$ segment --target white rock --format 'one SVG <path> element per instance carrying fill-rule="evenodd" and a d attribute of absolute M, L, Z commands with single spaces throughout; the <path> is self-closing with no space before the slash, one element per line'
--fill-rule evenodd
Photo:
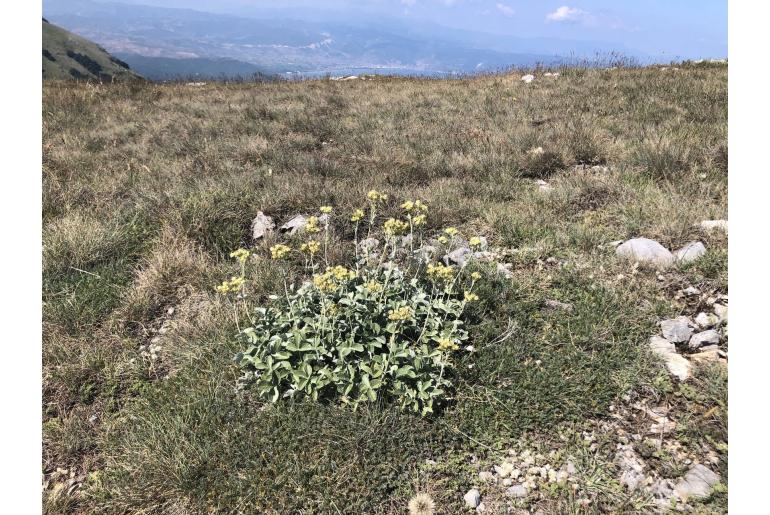
<path fill-rule="evenodd" d="M 680 249 L 674 252 L 674 255 L 677 260 L 684 263 L 688 263 L 696 260 L 706 254 L 706 249 L 702 242 L 696 241 L 698 242 L 690 242 Z"/>
<path fill-rule="evenodd" d="M 702 329 L 707 329 L 713 327 L 719 323 L 719 318 L 717 315 L 709 313 L 701 312 L 696 316 L 694 320 L 697 326 Z"/>
<path fill-rule="evenodd" d="M 574 308 L 573 304 L 568 303 L 564 303 L 556 300 L 550 299 L 545 299 L 544 306 L 546 310 L 555 311 L 559 311 L 572 312 Z"/>
<path fill-rule="evenodd" d="M 714 230 L 720 230 L 728 234 L 728 220 L 704 220 L 699 223 L 699 227 L 706 232 L 710 232 Z"/>
<path fill-rule="evenodd" d="M 267 216 L 261 211 L 259 211 L 253 220 L 251 226 L 253 239 L 260 239 L 275 228 L 275 224 L 272 217 Z"/>
<path fill-rule="evenodd" d="M 528 74 L 523 76 L 522 75 L 521 81 L 525 82 L 526 83 L 530 83 L 535 79 L 534 75 L 530 74 Z"/>
<path fill-rule="evenodd" d="M 560 73 L 558 72 L 547 72 L 543 74 L 546 77 L 551 77 L 555 78 L 560 76 Z"/>
<path fill-rule="evenodd" d="M 675 493 L 684 500 L 691 498 L 701 498 L 706 497 L 710 494 L 713 487 L 720 479 L 718 475 L 701 464 L 697 464 L 691 468 L 685 476 L 676 484 Z"/>
<path fill-rule="evenodd" d="M 721 304 L 715 303 L 713 307 L 715 315 L 718 317 L 720 322 L 723 323 L 727 322 L 728 316 L 728 307 Z"/>
<path fill-rule="evenodd" d="M 616 253 L 619 257 L 646 264 L 649 264 L 658 267 L 666 267 L 671 265 L 674 261 L 674 257 L 672 253 L 656 241 L 645 238 L 635 238 L 627 241 L 616 248 Z"/>
<path fill-rule="evenodd" d="M 690 296 L 700 295 L 701 291 L 697 288 L 692 286 L 690 286 L 683 290 L 683 294 Z"/>
<path fill-rule="evenodd" d="M 665 365 L 669 372 L 681 381 L 684 381 L 690 377 L 691 363 L 687 359 L 677 353 L 674 344 L 664 338 L 657 336 L 652 336 L 649 341 L 651 351 L 663 359 Z"/>
<path fill-rule="evenodd" d="M 506 494 L 511 497 L 520 498 L 526 497 L 529 493 L 527 488 L 523 484 L 518 484 L 510 487 L 506 490 Z"/>
<path fill-rule="evenodd" d="M 480 503 L 481 496 L 479 491 L 476 489 L 471 489 L 465 494 L 463 498 L 467 506 L 471 508 L 476 508 Z"/>
<path fill-rule="evenodd" d="M 683 343 L 689 341 L 693 331 L 690 327 L 688 317 L 681 316 L 674 319 L 665 320 L 660 322 L 660 325 L 663 337 L 674 343 Z"/>
<path fill-rule="evenodd" d="M 483 471 L 479 473 L 479 480 L 483 482 L 492 482 L 496 479 L 493 473 L 489 471 Z"/>
<path fill-rule="evenodd" d="M 510 264 L 498 263 L 496 267 L 496 272 L 500 275 L 504 277 L 505 279 L 509 279 L 513 278 L 513 274 L 510 269 L 511 269 L 512 265 Z"/>
<path fill-rule="evenodd" d="M 636 490 L 645 477 L 643 472 L 645 465 L 633 449 L 632 445 L 621 445 L 615 457 L 615 462 L 621 473 L 619 481 L 631 491 Z"/>
<path fill-rule="evenodd" d="M 453 263 L 458 265 L 463 268 L 467 263 L 469 259 L 473 254 L 470 248 L 466 247 L 460 247 L 450 252 L 444 256 L 444 261 L 446 265 Z"/>
<path fill-rule="evenodd" d="M 509 477 L 513 469 L 513 465 L 507 462 L 503 462 L 500 466 L 494 465 L 494 469 L 498 476 L 504 478 Z"/>
<path fill-rule="evenodd" d="M 710 329 L 705 331 L 694 334 L 691 338 L 688 345 L 691 350 L 695 350 L 699 349 L 704 346 L 711 345 L 719 344 L 720 340 L 720 336 L 718 332 L 712 329 Z"/>
<path fill-rule="evenodd" d="M 304 229 L 307 224 L 307 219 L 302 215 L 297 215 L 291 219 L 279 228 L 283 232 L 289 232 L 290 234 L 294 234 Z"/>

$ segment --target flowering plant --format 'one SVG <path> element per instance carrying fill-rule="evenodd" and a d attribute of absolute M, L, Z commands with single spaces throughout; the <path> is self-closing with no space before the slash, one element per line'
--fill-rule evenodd
<path fill-rule="evenodd" d="M 451 378 L 456 354 L 469 336 L 462 321 L 466 305 L 479 299 L 472 289 L 481 276 L 476 272 L 468 273 L 453 266 L 435 263 L 424 266 L 396 262 L 401 238 L 409 238 L 410 246 L 415 234 L 414 216 L 425 216 L 428 207 L 420 201 L 407 201 L 402 206 L 406 213 L 406 221 L 390 218 L 376 228 L 376 207 L 388 197 L 372 190 L 368 196 L 370 206 L 368 235 L 379 230 L 386 237 L 378 259 L 372 259 L 371 250 L 358 253 L 358 223 L 365 218 L 362 210 L 356 210 L 350 218 L 356 225 L 356 263 L 354 268 L 327 265 L 324 269 L 311 258 L 320 245 L 312 238 L 300 247 L 310 279 L 297 286 L 286 286 L 284 296 L 273 296 L 270 305 L 249 310 L 252 325 L 239 332 L 247 347 L 234 359 L 244 370 L 245 383 L 273 402 L 285 397 L 307 396 L 313 399 L 337 399 L 356 408 L 360 403 L 381 398 L 398 402 L 402 408 L 428 415 L 452 387 Z M 276 245 L 270 249 L 272 259 L 285 260 L 294 251 L 286 245 Z M 453 229 L 448 232 L 453 240 L 459 231 Z M 331 214 L 331 208 L 324 206 L 324 214 Z"/>

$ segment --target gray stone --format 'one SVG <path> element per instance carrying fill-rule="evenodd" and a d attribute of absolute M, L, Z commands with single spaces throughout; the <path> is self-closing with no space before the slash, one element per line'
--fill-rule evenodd
<path fill-rule="evenodd" d="M 674 255 L 678 262 L 688 263 L 696 260 L 706 254 L 706 249 L 702 242 L 690 242 L 680 249 L 674 252 Z"/>
<path fill-rule="evenodd" d="M 572 312 L 574 308 L 573 304 L 568 303 L 564 303 L 559 301 L 550 299 L 546 299 L 544 303 L 545 309 L 550 311 L 554 311 L 558 310 L 559 311 Z"/>
<path fill-rule="evenodd" d="M 500 275 L 507 279 L 513 279 L 513 274 L 510 269 L 511 269 L 512 265 L 510 264 L 498 263 L 496 267 L 496 272 Z"/>
<path fill-rule="evenodd" d="M 719 319 L 720 323 L 726 323 L 728 319 L 728 307 L 721 304 L 715 304 L 713 306 L 714 313 Z"/>
<path fill-rule="evenodd" d="M 675 494 L 672 480 L 666 479 L 658 479 L 648 488 L 653 497 L 656 504 L 662 507 L 670 507 L 671 499 Z"/>
<path fill-rule="evenodd" d="M 299 231 L 303 230 L 307 223 L 307 219 L 302 215 L 296 215 L 291 219 L 279 228 L 283 232 L 288 232 L 293 235 Z"/>
<path fill-rule="evenodd" d="M 696 316 L 694 320 L 697 326 L 702 329 L 707 329 L 713 327 L 719 323 L 719 317 L 713 314 L 702 312 Z"/>
<path fill-rule="evenodd" d="M 676 485 L 675 492 L 681 499 L 685 500 L 689 498 L 702 498 L 706 497 L 710 494 L 713 487 L 720 479 L 718 475 L 701 464 L 696 464 L 687 473 Z"/>
<path fill-rule="evenodd" d="M 672 253 L 656 241 L 645 238 L 635 238 L 627 241 L 616 248 L 616 255 L 622 258 L 661 268 L 670 266 L 674 261 L 674 257 Z"/>
<path fill-rule="evenodd" d="M 471 508 L 476 508 L 480 503 L 481 496 L 479 491 L 475 488 L 470 490 L 465 494 L 463 498 L 467 506 Z"/>
<path fill-rule="evenodd" d="M 689 341 L 693 331 L 689 324 L 690 322 L 688 318 L 683 316 L 681 316 L 674 319 L 672 319 L 661 321 L 660 325 L 663 337 L 674 343 L 683 343 Z"/>
<path fill-rule="evenodd" d="M 724 232 L 726 235 L 728 232 L 728 220 L 705 220 L 699 223 L 699 227 L 703 230 L 707 232 L 711 232 L 715 230 L 719 230 Z"/>
<path fill-rule="evenodd" d="M 495 474 L 489 471 L 483 471 L 479 473 L 479 480 L 483 482 L 494 482 L 495 480 Z"/>
<path fill-rule="evenodd" d="M 687 359 L 677 353 L 675 346 L 672 342 L 658 336 L 654 336 L 650 338 L 650 347 L 651 351 L 663 359 L 665 365 L 669 372 L 681 381 L 687 380 L 690 376 L 691 364 Z"/>
<path fill-rule="evenodd" d="M 720 335 L 716 330 L 711 329 L 694 334 L 689 341 L 688 347 L 692 350 L 697 350 L 706 345 L 712 345 L 719 344 L 720 340 Z"/>
<path fill-rule="evenodd" d="M 520 498 L 526 497 L 529 493 L 527 488 L 521 484 L 511 485 L 506 491 L 506 494 L 511 497 Z"/>
<path fill-rule="evenodd" d="M 251 226 L 253 239 L 257 240 L 263 237 L 275 228 L 275 224 L 272 217 L 267 216 L 261 211 L 259 211 L 253 220 Z"/>
<path fill-rule="evenodd" d="M 701 291 L 697 288 L 692 286 L 690 286 L 682 291 L 684 294 L 690 296 L 700 295 Z"/>
<path fill-rule="evenodd" d="M 460 267 L 464 267 L 467 263 L 473 253 L 469 247 L 461 246 L 450 252 L 444 256 L 444 261 L 446 265 L 455 264 L 459 265 Z"/>
<path fill-rule="evenodd" d="M 645 477 L 643 472 L 645 465 L 643 461 L 638 456 L 631 445 L 622 445 L 616 454 L 615 459 L 615 463 L 618 467 L 621 473 L 619 481 L 631 491 L 636 490 L 639 485 L 644 481 Z"/>
<path fill-rule="evenodd" d="M 521 81 L 525 82 L 526 83 L 530 83 L 535 79 L 534 75 L 530 74 L 528 74 L 521 77 Z"/>

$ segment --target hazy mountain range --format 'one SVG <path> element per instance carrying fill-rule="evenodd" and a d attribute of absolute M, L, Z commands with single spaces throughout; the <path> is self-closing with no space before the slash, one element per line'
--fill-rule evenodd
<path fill-rule="evenodd" d="M 43 15 L 52 22 L 98 43 L 148 78 L 161 79 L 177 74 L 183 76 L 249 75 L 255 73 L 292 75 L 346 74 L 370 72 L 436 74 L 467 73 L 593 57 L 598 53 L 618 51 L 629 57 L 645 58 L 640 53 L 599 41 L 570 41 L 551 38 L 520 38 L 446 28 L 424 21 L 406 21 L 395 18 L 358 18 L 354 16 L 315 14 L 312 20 L 297 18 L 302 14 L 293 10 L 269 9 L 246 11 L 239 15 L 121 3 L 96 2 L 88 0 L 45 0 Z"/>

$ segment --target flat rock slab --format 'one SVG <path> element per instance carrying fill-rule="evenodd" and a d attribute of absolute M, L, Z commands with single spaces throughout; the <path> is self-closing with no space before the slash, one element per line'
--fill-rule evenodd
<path fill-rule="evenodd" d="M 710 329 L 694 334 L 690 340 L 688 346 L 691 350 L 697 350 L 704 346 L 715 345 L 719 344 L 721 338 L 719 333 L 716 330 Z"/>
<path fill-rule="evenodd" d="M 509 487 L 506 491 L 506 495 L 516 498 L 522 498 L 528 496 L 528 489 L 524 485 L 519 484 Z"/>
<path fill-rule="evenodd" d="M 690 376 L 692 366 L 689 360 L 676 352 L 675 345 L 671 342 L 658 336 L 652 336 L 649 343 L 651 351 L 663 359 L 665 365 L 668 371 L 681 381 L 687 380 Z"/>
<path fill-rule="evenodd" d="M 680 316 L 675 319 L 671 319 L 662 321 L 660 323 L 661 330 L 664 338 L 673 343 L 681 343 L 688 342 L 693 333 L 688 317 Z"/>
<path fill-rule="evenodd" d="M 275 224 L 272 218 L 266 215 L 261 211 L 259 211 L 253 220 L 251 226 L 253 239 L 257 240 L 263 237 L 275 228 Z"/>
<path fill-rule="evenodd" d="M 703 243 L 698 241 L 699 242 L 691 242 L 673 253 L 678 262 L 688 263 L 696 260 L 705 255 L 707 251 Z"/>
<path fill-rule="evenodd" d="M 661 268 L 669 267 L 675 260 L 674 256 L 671 252 L 656 241 L 645 238 L 635 238 L 627 241 L 620 245 L 616 249 L 616 255 L 622 258 Z"/>
<path fill-rule="evenodd" d="M 676 484 L 675 493 L 684 500 L 691 498 L 703 498 L 709 496 L 713 487 L 720 479 L 718 475 L 701 464 L 697 464 L 692 467 L 684 477 Z"/>

